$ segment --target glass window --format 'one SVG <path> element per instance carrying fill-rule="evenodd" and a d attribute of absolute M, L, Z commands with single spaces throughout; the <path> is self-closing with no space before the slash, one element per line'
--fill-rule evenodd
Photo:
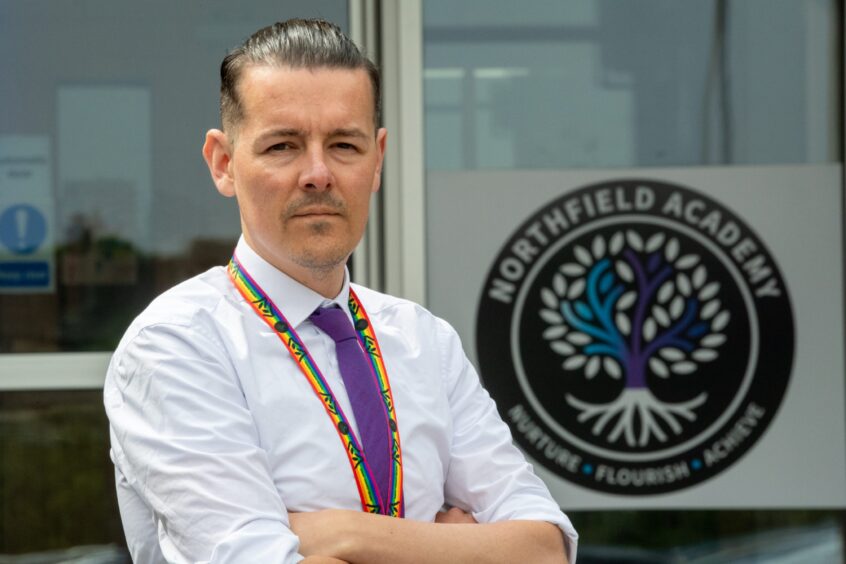
<path fill-rule="evenodd" d="M 221 0 L 154 0 L 139 2 L 33 0 L 25 2 L 0 2 L 0 98 L 4 105 L 0 117 L 0 354 L 113 350 L 127 326 L 154 296 L 191 275 L 226 262 L 240 232 L 237 205 L 215 192 L 200 151 L 206 129 L 218 126 L 219 63 L 228 50 L 261 26 L 291 17 L 324 17 L 348 29 L 347 0 L 311 0 L 228 2 Z M 108 455 L 108 429 L 100 390 L 80 391 L 0 391 L 0 562 L 129 562 L 117 509 L 112 465 Z"/>
<path fill-rule="evenodd" d="M 742 2 L 645 0 L 625 3 L 603 0 L 576 2 L 508 2 L 427 0 L 424 4 L 426 161 L 428 170 L 531 168 L 658 166 L 709 164 L 821 163 L 839 160 L 838 39 L 835 1 L 750 0 Z"/>
<path fill-rule="evenodd" d="M 17 562 L 10 555 L 28 554 L 30 559 L 40 554 L 43 559 L 28 562 L 74 562 L 86 556 L 97 562 L 128 562 L 124 549 L 124 540 L 114 490 L 114 470 L 108 453 L 109 433 L 100 390 L 88 391 L 57 390 L 48 392 L 0 392 L 0 505 L 0 562 Z"/>
<path fill-rule="evenodd" d="M 43 0 L 0 3 L 0 51 L 9 55 L 0 59 L 0 98 L 5 106 L 0 116 L 0 353 L 112 350 L 130 321 L 155 295 L 195 273 L 226 262 L 240 231 L 235 202 L 217 195 L 200 152 L 206 129 L 218 126 L 219 63 L 228 50 L 263 25 L 292 16 L 321 16 L 347 27 L 347 1 L 339 0 L 233 3 L 219 0 L 174 2 L 162 0 L 132 4 L 93 0 L 72 3 Z"/>
<path fill-rule="evenodd" d="M 667 0 L 551 2 L 544 1 L 430 0 L 423 1 L 427 275 L 428 306 L 456 326 L 473 361 L 476 352 L 478 300 L 487 270 L 494 262 L 489 249 L 514 243 L 513 253 L 529 265 L 540 244 L 527 229 L 524 240 L 487 242 L 516 202 L 532 199 L 535 188 L 551 194 L 564 172 L 576 178 L 599 178 L 604 172 L 637 177 L 637 169 L 661 170 L 705 166 L 732 175 L 731 169 L 777 165 L 811 165 L 823 169 L 841 163 L 842 3 L 831 0 Z M 739 508 L 735 510 L 567 510 L 580 534 L 579 564 L 606 562 L 843 562 L 846 515 L 841 509 L 802 508 L 778 510 Z M 542 188 L 519 179 L 522 173 L 533 181 L 549 183 Z M 614 507 L 616 498 L 606 495 L 601 506 Z M 638 504 L 626 498 L 618 507 L 632 507 Z M 514 193 L 501 197 L 510 180 Z M 801 186 L 807 195 L 819 186 Z"/>

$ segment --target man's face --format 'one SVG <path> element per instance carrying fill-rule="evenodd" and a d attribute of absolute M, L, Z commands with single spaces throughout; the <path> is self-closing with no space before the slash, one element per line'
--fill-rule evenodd
<path fill-rule="evenodd" d="M 317 68 L 312 70 L 268 66 L 252 66 L 244 69 L 238 87 L 244 116 L 233 132 L 229 132 L 227 178 L 216 182 L 222 194 L 237 197 L 244 236 L 253 249 L 277 268 L 294 276 L 303 270 L 328 272 L 344 263 L 362 236 L 368 215 L 370 196 L 379 189 L 386 134 L 384 129 L 375 130 L 371 82 L 365 70 Z"/>

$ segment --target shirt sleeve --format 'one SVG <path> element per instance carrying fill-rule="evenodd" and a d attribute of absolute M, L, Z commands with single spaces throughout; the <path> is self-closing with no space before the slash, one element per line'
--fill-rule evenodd
<path fill-rule="evenodd" d="M 578 535 L 567 516 L 563 514 L 544 484 L 534 473 L 522 454 L 513 444 L 510 431 L 499 415 L 493 400 L 482 386 L 475 370 L 464 353 L 457 333 L 445 322 L 439 320 L 438 336 L 442 373 L 446 379 L 453 426 L 450 462 L 445 485 L 446 504 L 470 511 L 475 519 L 481 523 L 511 520 L 531 520 L 546 521 L 557 525 L 565 535 L 569 562 L 575 564 Z"/>
<path fill-rule="evenodd" d="M 210 334 L 195 327 L 172 324 L 149 325 L 120 346 L 111 363 L 105 386 L 105 403 L 111 426 L 113 459 L 120 475 L 152 514 L 162 556 L 169 562 L 241 563 L 245 562 L 288 563 L 300 561 L 298 538 L 290 531 L 286 507 L 273 483 L 265 451 L 259 445 L 259 438 L 235 372 L 223 354 L 225 348 Z"/>

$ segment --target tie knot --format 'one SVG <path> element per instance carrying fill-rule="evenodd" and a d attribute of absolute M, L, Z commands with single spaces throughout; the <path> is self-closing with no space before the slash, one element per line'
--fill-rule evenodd
<path fill-rule="evenodd" d="M 319 308 L 312 313 L 309 319 L 320 329 L 337 343 L 343 341 L 356 337 L 356 332 L 344 311 L 337 307 L 331 307 L 329 308 Z"/>

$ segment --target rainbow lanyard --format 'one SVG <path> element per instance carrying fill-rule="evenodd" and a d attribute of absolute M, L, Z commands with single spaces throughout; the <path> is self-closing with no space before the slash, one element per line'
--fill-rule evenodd
<path fill-rule="evenodd" d="M 371 366 L 377 378 L 388 419 L 391 432 L 392 460 L 390 478 L 390 498 L 386 499 L 379 492 L 359 443 L 341 407 L 337 402 L 328 384 L 302 341 L 283 315 L 241 264 L 234 254 L 228 265 L 228 273 L 234 285 L 244 298 L 281 340 L 319 398 L 333 423 L 349 459 L 361 500 L 363 511 L 398 517 L 404 517 L 402 458 L 395 410 L 387 374 L 375 334 L 363 306 L 354 291 L 350 287 L 348 304 L 360 344 L 368 354 Z"/>

